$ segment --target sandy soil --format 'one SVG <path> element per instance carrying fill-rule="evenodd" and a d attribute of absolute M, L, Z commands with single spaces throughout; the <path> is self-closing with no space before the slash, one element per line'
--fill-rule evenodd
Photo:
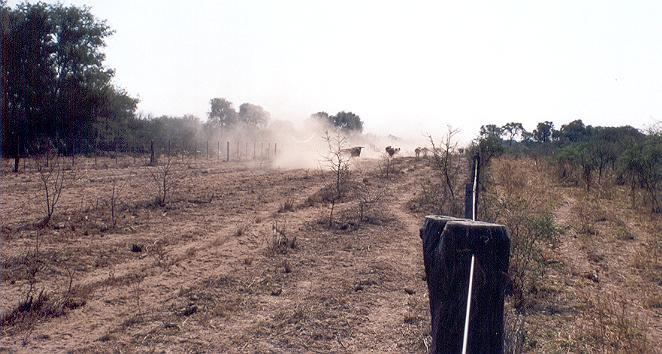
<path fill-rule="evenodd" d="M 29 286 L 24 257 L 33 251 L 37 233 L 41 241 L 39 254 L 43 266 L 36 276 L 36 287 L 54 295 L 68 293 L 70 280 L 84 299 L 84 305 L 67 310 L 61 315 L 19 320 L 2 329 L 1 347 L 8 350 L 45 351 L 171 350 L 176 351 L 357 351 L 425 351 L 428 330 L 427 297 L 421 260 L 418 228 L 423 216 L 410 213 L 406 206 L 418 188 L 417 178 L 428 168 L 425 163 L 402 159 L 396 162 L 396 175 L 387 180 L 380 174 L 377 161 L 360 160 L 354 168 L 352 179 L 383 195 L 378 207 L 366 211 L 366 222 L 356 223 L 356 201 L 351 198 L 335 206 L 336 221 L 334 229 L 327 228 L 330 206 L 310 198 L 332 181 L 332 176 L 317 170 L 280 170 L 249 162 L 177 161 L 173 199 L 164 209 L 154 204 L 155 191 L 148 168 L 127 158 L 115 164 L 113 160 L 98 162 L 95 170 L 90 160 L 79 160 L 78 179 L 65 188 L 53 219 L 44 229 L 31 226 L 43 217 L 45 208 L 37 172 L 3 175 L 0 208 L 2 219 L 2 312 L 12 311 L 25 297 Z M 118 224 L 111 228 L 109 200 L 114 179 L 121 186 Z M 286 237 L 290 245 L 274 249 L 275 239 Z M 141 247 L 143 252 L 131 252 L 134 244 Z"/>
<path fill-rule="evenodd" d="M 352 183 L 382 198 L 364 210 L 364 220 L 358 222 L 358 197 L 350 195 L 334 205 L 334 227 L 328 228 L 330 205 L 320 200 L 334 176 L 319 170 L 283 170 L 271 168 L 267 162 L 177 161 L 173 177 L 174 192 L 166 208 L 155 204 L 156 189 L 145 161 L 124 158 L 119 161 L 78 159 L 77 180 L 67 185 L 52 221 L 44 229 L 34 225 L 46 214 L 38 172 L 31 169 L 16 175 L 9 173 L 9 161 L 5 161 L 0 193 L 2 280 L 0 309 L 5 315 L 16 309 L 28 292 L 30 260 L 34 258 L 37 235 L 41 241 L 35 288 L 47 292 L 51 304 L 62 305 L 62 299 L 71 299 L 63 311 L 20 317 L 1 329 L 0 350 L 49 352 L 130 351 L 191 351 L 276 352 L 325 351 L 426 352 L 429 341 L 429 312 L 418 230 L 425 213 L 414 213 L 407 207 L 421 188 L 421 181 L 432 174 L 426 160 L 396 158 L 393 177 L 384 178 L 379 161 L 360 159 L 352 168 Z M 662 346 L 662 317 L 660 309 L 660 220 L 628 207 L 626 198 L 619 194 L 596 197 L 586 204 L 580 188 L 561 186 L 540 169 L 530 169 L 531 178 L 548 185 L 546 199 L 555 200 L 553 214 L 557 225 L 563 229 L 557 245 L 550 245 L 544 258 L 548 268 L 537 302 L 527 317 L 529 339 L 537 352 L 611 351 L 612 347 L 596 347 L 601 335 L 613 343 L 645 337 L 648 352 Z M 111 226 L 109 202 L 113 183 L 120 185 L 117 226 Z"/>

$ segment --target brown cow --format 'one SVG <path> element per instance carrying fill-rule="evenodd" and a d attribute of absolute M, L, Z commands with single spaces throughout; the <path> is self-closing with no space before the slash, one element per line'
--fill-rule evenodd
<path fill-rule="evenodd" d="M 394 155 L 400 151 L 400 148 L 395 148 L 391 146 L 387 146 L 385 149 L 390 158 L 391 157 L 395 156 Z"/>
<path fill-rule="evenodd" d="M 357 147 L 354 147 L 343 149 L 342 148 L 341 153 L 346 155 L 350 155 L 350 157 L 359 157 L 361 153 L 361 150 L 365 147 L 359 147 L 361 146 Z"/>
<path fill-rule="evenodd" d="M 416 158 L 418 158 L 422 155 L 424 156 L 422 157 L 427 157 L 429 150 L 427 147 L 417 147 L 415 150 Z"/>

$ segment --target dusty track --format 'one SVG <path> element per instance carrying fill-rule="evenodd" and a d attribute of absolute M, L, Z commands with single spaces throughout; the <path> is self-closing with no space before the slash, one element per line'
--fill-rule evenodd
<path fill-rule="evenodd" d="M 327 184 L 331 177 L 318 171 L 265 169 L 249 164 L 199 161 L 178 166 L 178 186 L 171 205 L 164 209 L 150 205 L 153 194 L 146 167 L 89 169 L 80 180 L 66 190 L 52 225 L 43 230 L 21 230 L 23 225 L 37 221 L 42 214 L 37 174 L 6 175 L 2 182 L 3 244 L 3 312 L 15 307 L 27 291 L 21 256 L 33 245 L 35 232 L 40 232 L 46 268 L 38 275 L 39 285 L 54 293 L 63 292 L 68 281 L 67 270 L 74 269 L 74 285 L 90 289 L 85 305 L 67 312 L 64 316 L 39 319 L 29 324 L 4 329 L 0 345 L 5 348 L 42 351 L 111 350 L 237 350 L 241 351 L 328 350 L 425 351 L 424 339 L 428 330 L 426 293 L 422 273 L 418 227 L 422 217 L 409 213 L 406 204 L 418 187 L 417 178 L 428 168 L 422 163 L 402 160 L 396 164 L 401 172 L 388 181 L 379 176 L 376 161 L 362 161 L 352 177 L 387 192 L 378 221 L 345 230 L 328 230 L 325 224 L 330 209 L 322 203 L 306 204 L 305 200 Z M 105 204 L 111 179 L 130 180 L 121 197 L 123 207 L 118 228 L 106 230 L 109 209 Z M 283 254 L 269 252 L 274 225 L 291 239 L 296 237 L 296 247 Z M 352 201 L 336 205 L 339 219 L 352 217 Z M 295 211 L 277 212 L 285 201 L 293 201 Z M 131 253 L 131 244 L 145 245 L 145 252 Z"/>

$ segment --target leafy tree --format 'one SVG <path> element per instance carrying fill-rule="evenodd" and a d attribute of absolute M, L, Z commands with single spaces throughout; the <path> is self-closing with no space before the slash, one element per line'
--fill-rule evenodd
<path fill-rule="evenodd" d="M 325 112 L 321 111 L 313 114 L 309 117 L 313 120 L 321 122 L 337 128 L 345 132 L 362 132 L 363 128 L 363 123 L 359 116 L 351 112 L 342 111 L 333 116 L 329 116 L 329 114 Z"/>
<path fill-rule="evenodd" d="M 343 131 L 348 132 L 359 132 L 359 133 L 363 131 L 363 123 L 358 115 L 351 112 L 342 111 L 333 116 L 329 118 L 333 123 L 333 125 Z"/>
<path fill-rule="evenodd" d="M 553 122 L 549 121 L 544 121 L 546 122 L 541 122 L 537 124 L 537 128 L 533 132 L 533 136 L 535 141 L 543 143 L 550 141 L 552 137 L 553 127 L 554 127 Z"/>
<path fill-rule="evenodd" d="M 521 134 L 522 138 L 522 141 L 526 143 L 532 142 L 534 139 L 534 134 L 531 132 L 524 130 L 523 130 Z"/>
<path fill-rule="evenodd" d="M 523 125 L 520 123 L 515 122 L 511 122 L 506 124 L 501 128 L 502 135 L 504 135 L 508 138 L 509 144 L 509 146 L 512 146 L 512 143 L 516 136 L 521 135 L 524 131 Z"/>
<path fill-rule="evenodd" d="M 578 168 L 581 172 L 582 178 L 585 183 L 587 191 L 590 191 L 594 172 L 597 167 L 597 161 L 595 157 L 595 153 L 594 146 L 589 143 L 582 143 L 579 144 L 568 146 L 560 150 L 558 157 L 559 161 L 563 164 L 569 165 L 572 168 Z"/>
<path fill-rule="evenodd" d="M 620 159 L 620 163 L 623 172 L 629 177 L 631 184 L 632 201 L 634 207 L 635 194 L 634 192 L 637 184 L 643 187 L 647 192 L 651 205 L 651 212 L 658 213 L 662 211 L 662 207 L 660 201 L 660 195 L 662 187 L 660 183 L 662 179 L 662 135 L 658 132 L 649 134 L 643 141 L 634 144 L 625 150 Z"/>
<path fill-rule="evenodd" d="M 314 120 L 318 120 L 327 123 L 332 123 L 329 118 L 330 118 L 329 114 L 323 111 L 318 112 L 313 114 L 311 114 L 310 118 Z"/>
<path fill-rule="evenodd" d="M 498 136 L 494 135 L 488 135 L 485 137 L 480 137 L 473 141 L 470 150 L 471 155 L 478 153 L 480 157 L 481 166 L 487 166 L 493 157 L 497 157 L 504 152 L 504 148 L 501 140 Z"/>
<path fill-rule="evenodd" d="M 576 120 L 564 125 L 562 125 L 559 131 L 559 137 L 562 142 L 569 142 L 574 143 L 586 140 L 589 135 L 587 128 L 581 120 Z"/>
<path fill-rule="evenodd" d="M 10 133 L 14 150 L 25 143 L 33 142 L 42 138 L 57 142 L 65 142 L 71 145 L 81 136 L 92 136 L 98 125 L 95 121 L 99 114 L 117 106 L 108 102 L 120 96 L 128 96 L 125 92 L 119 91 L 110 83 L 114 72 L 104 66 L 105 56 L 103 52 L 105 40 L 113 32 L 104 22 L 95 18 L 87 8 L 39 3 L 32 4 L 25 2 L 12 9 L 2 4 L 3 59 L 2 64 L 4 100 L 3 128 Z M 9 145 L 9 139 L 4 139 L 3 144 Z M 130 103 L 123 108 L 136 107 Z M 106 118 L 114 116 L 106 113 Z"/>
<path fill-rule="evenodd" d="M 242 123 L 250 127 L 265 128 L 270 118 L 270 114 L 261 107 L 261 106 L 248 103 L 244 103 L 240 106 L 238 120 Z"/>
<path fill-rule="evenodd" d="M 500 141 L 500 137 L 502 134 L 502 128 L 498 126 L 493 124 L 488 124 L 490 125 L 485 125 L 481 126 L 480 130 L 480 134 L 481 138 L 495 137 L 496 138 Z"/>
<path fill-rule="evenodd" d="M 210 101 L 210 111 L 208 114 L 208 119 L 206 124 L 206 128 L 214 132 L 222 133 L 223 131 L 232 127 L 236 124 L 238 115 L 231 102 L 224 98 L 212 98 Z"/>

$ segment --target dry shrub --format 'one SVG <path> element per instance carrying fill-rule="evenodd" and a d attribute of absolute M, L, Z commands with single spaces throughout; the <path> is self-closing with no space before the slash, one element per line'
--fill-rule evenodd
<path fill-rule="evenodd" d="M 543 180 L 529 168 L 530 161 L 526 159 L 519 160 L 503 158 L 492 164 L 491 179 L 483 196 L 483 220 L 495 222 L 505 225 L 510 233 L 511 241 L 511 256 L 509 274 L 512 281 L 512 294 L 511 303 L 519 312 L 524 312 L 533 300 L 545 272 L 546 264 L 543 251 L 547 244 L 556 242 L 558 232 L 549 204 L 548 189 Z"/>
<path fill-rule="evenodd" d="M 154 186 L 157 193 L 156 196 L 156 203 L 161 206 L 165 206 L 172 195 L 172 193 L 176 186 L 178 178 L 177 174 L 178 170 L 173 159 L 168 155 L 163 163 L 156 165 L 150 165 L 149 172 Z"/>
<path fill-rule="evenodd" d="M 292 212 L 296 211 L 294 203 L 291 199 L 287 199 L 286 201 L 281 204 L 278 210 L 279 213 Z"/>
<path fill-rule="evenodd" d="M 290 250 L 297 249 L 298 245 L 296 236 L 289 237 L 286 233 L 284 227 L 283 223 L 279 223 L 279 220 L 274 220 L 272 224 L 272 232 L 268 247 L 267 248 L 267 255 L 283 254 L 287 254 Z"/>
<path fill-rule="evenodd" d="M 587 317 L 581 329 L 573 336 L 576 342 L 571 342 L 568 346 L 576 346 L 581 352 L 640 353 L 653 352 L 643 330 L 644 326 L 638 321 L 636 316 L 630 314 L 627 300 L 623 298 L 615 299 L 611 296 L 606 296 L 599 294 L 593 294 L 586 302 L 590 309 L 586 311 Z"/>
<path fill-rule="evenodd" d="M 381 215 L 378 215 L 385 199 L 386 193 L 385 189 L 378 186 L 372 186 L 364 181 L 352 183 L 353 193 L 358 202 L 357 209 L 358 209 L 357 216 L 357 220 L 359 224 L 364 222 L 371 223 L 380 223 Z"/>
<path fill-rule="evenodd" d="M 29 335 L 35 323 L 43 319 L 59 317 L 74 309 L 84 306 L 91 290 L 89 287 L 74 286 L 74 271 L 67 268 L 68 280 L 68 287 L 66 291 L 60 294 L 47 292 L 42 286 L 40 290 L 38 278 L 40 273 L 51 266 L 46 262 L 47 258 L 40 250 L 41 239 L 38 231 L 35 238 L 34 248 L 26 252 L 23 263 L 26 273 L 28 289 L 24 297 L 14 309 L 0 315 L 0 327 L 4 329 L 17 328 Z"/>
<path fill-rule="evenodd" d="M 525 319 L 525 315 L 514 310 L 514 309 L 510 307 L 505 309 L 504 314 L 504 353 L 521 353 L 525 352 L 527 343 L 526 341 L 528 337 L 527 329 Z"/>
<path fill-rule="evenodd" d="M 598 201 L 594 198 L 586 194 L 584 194 L 577 202 L 572 211 L 576 216 L 576 223 L 574 227 L 576 231 L 579 235 L 584 235 L 588 236 L 597 235 L 598 232 L 595 226 L 596 222 L 603 222 L 608 220 L 609 218 L 603 207 L 601 207 Z"/>
<path fill-rule="evenodd" d="M 56 153 L 54 158 L 45 162 L 41 159 L 35 160 L 40 182 L 40 186 L 45 200 L 46 208 L 46 215 L 42 222 L 45 226 L 51 220 L 61 196 L 68 183 L 74 183 L 77 179 L 77 171 L 70 166 L 66 166 L 61 157 Z"/>

